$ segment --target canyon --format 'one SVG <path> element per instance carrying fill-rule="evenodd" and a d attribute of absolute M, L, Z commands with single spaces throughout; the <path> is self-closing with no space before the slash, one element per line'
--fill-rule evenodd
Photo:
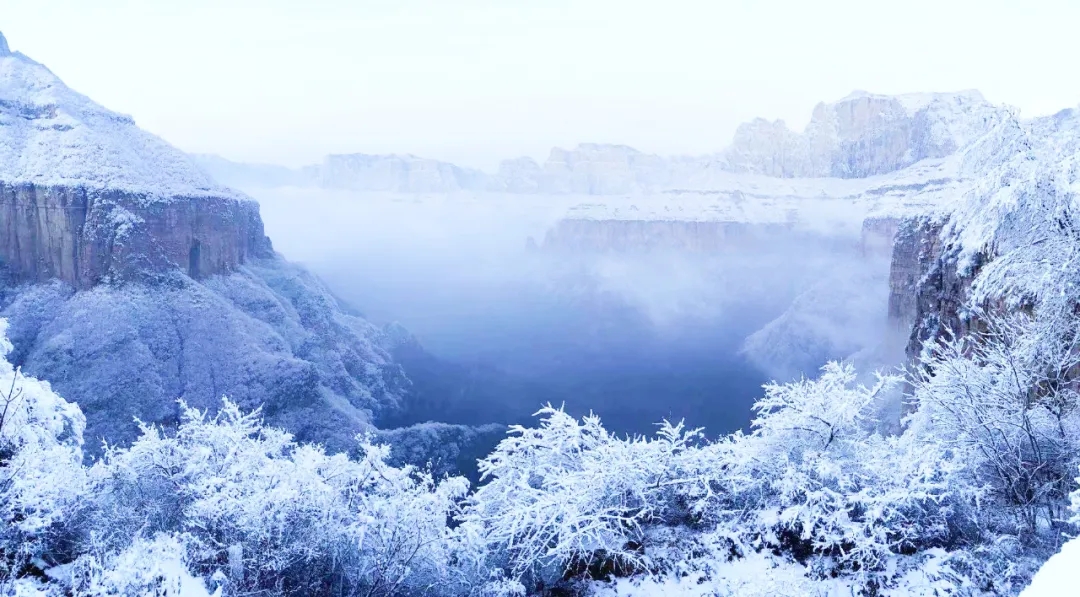
<path fill-rule="evenodd" d="M 804 133 L 760 119 L 741 126 L 730 147 L 710 156 L 663 157 L 619 145 L 584 144 L 569 150 L 554 148 L 543 164 L 526 157 L 507 160 L 492 174 L 412 155 L 334 155 L 306 168 L 237 163 L 213 155 L 186 155 L 67 87 L 42 65 L 5 47 L 0 60 L 0 252 L 0 314 L 11 320 L 12 360 L 85 405 L 89 435 L 122 441 L 136 432 L 132 417 L 166 424 L 177 417 L 176 399 L 211 410 L 222 394 L 264 409 L 271 422 L 332 447 L 346 447 L 352 434 L 378 424 L 411 425 L 436 415 L 465 426 L 515 421 L 546 399 L 596 404 L 626 430 L 645 430 L 657 417 L 700 414 L 721 433 L 742 427 L 762 381 L 811 375 L 829 358 L 852 358 L 869 367 L 898 365 L 917 348 L 908 331 L 940 305 L 925 286 L 938 246 L 932 221 L 968 191 L 971 181 L 959 149 L 1010 118 L 1009 110 L 989 104 L 976 92 L 882 96 L 859 92 L 816 108 Z M 643 411 L 638 403 L 685 377 L 685 396 Z M 648 373 L 634 392 L 612 393 L 630 364 Z M 516 394 L 512 407 L 483 409 L 500 391 Z M 282 259 L 275 248 L 307 264 L 315 274 Z M 403 345 L 400 323 L 417 335 Z M 735 385 L 716 387 L 719 371 Z"/>

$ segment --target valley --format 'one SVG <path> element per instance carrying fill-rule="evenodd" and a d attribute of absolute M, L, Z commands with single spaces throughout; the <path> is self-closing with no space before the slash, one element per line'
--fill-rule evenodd
<path fill-rule="evenodd" d="M 209 153 L 188 154 L 78 92 L 0 39 L 0 596 L 62 595 L 472 597 L 912 595 L 983 597 L 1018 594 L 1069 567 L 1080 526 L 1080 220 L 1080 111 L 1027 119 L 973 91 L 880 95 L 860 91 L 814 107 L 803 131 L 759 118 L 739 126 L 730 144 L 706 156 L 664 156 L 599 142 L 551 149 L 546 160 L 512 156 L 490 172 L 409 154 L 336 153 L 303 167 L 236 162 Z"/>

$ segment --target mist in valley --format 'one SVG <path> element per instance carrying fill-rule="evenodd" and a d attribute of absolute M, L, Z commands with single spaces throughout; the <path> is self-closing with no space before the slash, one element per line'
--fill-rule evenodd
<path fill-rule="evenodd" d="M 564 405 L 574 415 L 596 412 L 615 433 L 652 434 L 662 418 L 702 426 L 713 437 L 749 427 L 752 406 L 768 380 L 813 376 L 827 359 L 848 357 L 879 344 L 885 324 L 887 255 L 866 256 L 853 232 L 754 231 L 717 249 L 695 250 L 679 246 L 626 247 L 583 247 L 552 233 L 569 208 L 586 198 L 562 195 L 505 195 L 490 193 L 396 194 L 286 187 L 248 190 L 257 200 L 276 250 L 317 273 L 340 299 L 368 319 L 408 338 L 395 341 L 394 357 L 414 384 L 406 410 L 375 421 L 381 429 L 434 421 L 462 425 L 525 423 L 542 404 Z"/>

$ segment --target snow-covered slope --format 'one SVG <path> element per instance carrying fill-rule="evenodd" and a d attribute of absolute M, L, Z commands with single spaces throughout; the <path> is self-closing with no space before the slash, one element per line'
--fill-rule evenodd
<path fill-rule="evenodd" d="M 1080 581 L 1080 539 L 1072 539 L 1064 544 L 1059 552 L 1053 556 L 1041 567 L 1032 580 L 1031 584 L 1021 593 L 1019 597 L 1057 597 L 1074 594 Z"/>
<path fill-rule="evenodd" d="M 28 183 L 45 186 L 63 185 L 126 191 L 157 199 L 185 196 L 212 195 L 222 197 L 240 197 L 237 193 L 214 182 L 184 153 L 175 149 L 159 138 L 138 128 L 131 117 L 110 111 L 68 87 L 46 67 L 17 52 L 10 51 L 5 40 L 0 36 L 0 180 L 10 184 Z"/>

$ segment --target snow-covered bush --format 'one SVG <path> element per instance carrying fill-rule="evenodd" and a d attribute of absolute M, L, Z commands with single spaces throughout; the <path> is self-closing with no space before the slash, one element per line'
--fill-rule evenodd
<path fill-rule="evenodd" d="M 1033 539 L 1041 529 L 1060 529 L 1069 517 L 1065 511 L 1080 457 L 1080 400 L 1073 377 L 1080 362 L 1080 329 L 1073 325 L 1073 336 L 1068 343 L 1048 342 L 1036 319 L 1022 313 L 1006 317 L 984 314 L 980 319 L 981 328 L 961 338 L 943 340 L 930 347 L 923 361 L 925 368 L 915 384 L 914 398 L 917 409 L 910 422 L 921 437 L 942 443 L 963 466 L 971 486 L 986 487 L 999 506 L 992 510 L 1001 531 L 1020 532 Z"/>
<path fill-rule="evenodd" d="M 538 428 L 512 427 L 509 436 L 479 465 L 482 484 L 470 499 L 463 519 L 465 528 L 480 535 L 486 547 L 503 557 L 513 574 L 539 573 L 542 578 L 564 573 L 571 564 L 587 566 L 596 558 L 606 558 L 623 571 L 640 569 L 645 563 L 642 550 L 645 525 L 667 521 L 687 522 L 686 515 L 699 510 L 711 491 L 708 477 L 703 473 L 696 444 L 701 432 L 664 422 L 655 438 L 616 438 L 602 426 L 598 417 L 590 415 L 578 421 L 560 409 L 549 406 L 536 413 L 542 417 Z"/>
<path fill-rule="evenodd" d="M 91 470 L 101 529 L 109 529 L 114 536 L 102 538 L 122 545 L 146 533 L 182 532 L 189 565 L 202 576 L 225 575 L 233 591 L 312 592 L 362 590 L 371 595 L 394 595 L 406 588 L 443 584 L 448 557 L 447 520 L 468 487 L 463 479 L 449 479 L 437 484 L 429 476 L 408 468 L 396 469 L 384 463 L 389 448 L 361 442 L 362 460 L 352 460 L 344 454 L 327 455 L 320 446 L 296 444 L 288 433 L 261 425 L 258 412 L 245 413 L 227 400 L 215 416 L 185 406 L 183 421 L 174 434 L 144 425 L 141 436 L 129 449 L 108 449 L 105 459 Z"/>
<path fill-rule="evenodd" d="M 885 569 L 893 555 L 918 551 L 946 543 L 949 532 L 947 517 L 952 496 L 948 481 L 952 465 L 940 452 L 912 446 L 902 438 L 877 435 L 868 416 L 878 393 L 897 381 L 885 376 L 872 388 L 856 384 L 856 371 L 848 364 L 829 363 L 817 379 L 765 386 L 765 397 L 757 403 L 753 434 L 734 437 L 725 485 L 733 491 L 732 503 L 747 513 L 729 520 L 734 530 L 743 535 L 759 534 L 758 540 L 821 569 L 822 574 L 846 573 L 870 581 Z"/>
<path fill-rule="evenodd" d="M 157 597 L 211 597 L 203 582 L 192 574 L 186 563 L 187 556 L 183 540 L 173 535 L 160 534 L 151 539 L 136 538 L 129 546 L 119 553 L 89 553 L 64 567 L 72 596 L 77 597 L 133 596 L 153 595 Z"/>

